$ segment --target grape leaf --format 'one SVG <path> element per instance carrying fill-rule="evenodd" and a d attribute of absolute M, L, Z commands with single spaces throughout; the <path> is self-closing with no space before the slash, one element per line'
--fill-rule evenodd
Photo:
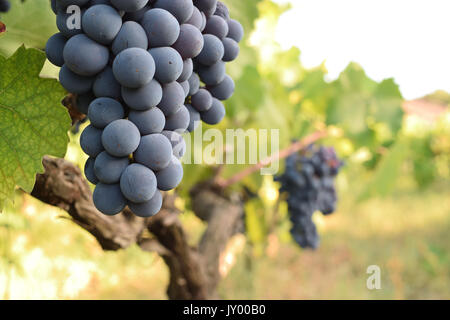
<path fill-rule="evenodd" d="M 377 148 L 380 142 L 373 129 L 377 124 L 381 124 L 386 127 L 390 137 L 395 137 L 400 130 L 403 118 L 402 102 L 403 100 L 397 84 L 390 78 L 378 83 L 370 79 L 359 65 L 355 63 L 350 63 L 348 67 L 343 71 L 337 80 L 331 83 L 330 99 L 326 115 L 328 124 L 337 125 L 346 131 L 347 135 L 351 137 L 358 147 L 368 147 L 373 150 Z"/>
<path fill-rule="evenodd" d="M 0 56 L 0 210 L 6 199 L 12 196 L 15 186 L 19 186 L 27 192 L 31 192 L 35 181 L 35 174 L 43 171 L 43 167 L 41 162 L 44 155 L 51 155 L 61 157 L 65 154 L 68 142 L 68 131 L 70 127 L 70 118 L 66 109 L 60 104 L 65 92 L 56 80 L 39 78 L 39 74 L 44 64 L 46 58 L 44 52 L 34 49 L 27 49 L 23 46 L 18 49 L 14 55 L 7 59 Z"/>
<path fill-rule="evenodd" d="M 401 172 L 401 168 L 405 161 L 410 157 L 411 151 L 407 143 L 400 137 L 380 162 L 374 174 L 364 187 L 358 198 L 359 201 L 366 200 L 371 197 L 378 196 L 386 196 L 394 190 L 397 184 L 398 178 Z"/>
<path fill-rule="evenodd" d="M 6 26 L 6 31 L 0 42 L 0 54 L 9 56 L 15 52 L 23 43 L 28 47 L 43 49 L 49 37 L 58 31 L 55 21 L 56 21 L 55 15 L 51 9 L 49 0 L 34 0 L 22 2 L 21 0 L 11 0 L 11 10 L 7 13 L 1 15 L 1 20 Z"/>

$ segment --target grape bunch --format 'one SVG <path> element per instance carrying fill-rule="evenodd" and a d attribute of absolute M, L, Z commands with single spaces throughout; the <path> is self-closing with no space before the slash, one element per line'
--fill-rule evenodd
<path fill-rule="evenodd" d="M 85 177 L 96 186 L 92 197 L 98 210 L 107 215 L 119 214 L 127 205 L 136 216 L 147 217 L 158 214 L 162 205 L 162 192 L 175 189 L 182 180 L 183 168 L 180 160 L 187 148 L 182 133 L 194 131 L 201 120 L 212 125 L 219 123 L 225 117 L 225 108 L 222 102 L 231 97 L 234 91 L 234 81 L 225 73 L 225 63 L 235 60 L 240 52 L 238 42 L 243 38 L 243 29 L 239 22 L 230 18 L 228 9 L 223 3 L 213 0 L 50 0 L 59 32 L 48 40 L 46 47 L 47 59 L 60 68 L 59 79 L 62 86 L 71 93 L 76 95 L 76 108 L 82 113 L 87 114 L 90 123 L 81 134 L 80 141 L 81 148 L 89 157 L 85 165 Z M 79 6 L 81 14 L 81 28 L 71 28 L 76 21 L 71 11 L 73 5 Z"/>
<path fill-rule="evenodd" d="M 9 0 L 0 0 L 0 12 L 8 12 L 10 9 L 11 5 Z"/>
<path fill-rule="evenodd" d="M 295 241 L 303 248 L 309 248 L 316 249 L 319 244 L 319 237 L 315 225 L 311 219 L 315 211 L 319 211 L 326 215 L 333 213 L 336 208 L 337 199 L 334 181 L 343 163 L 338 158 L 333 148 L 319 147 L 312 145 L 305 150 L 299 153 L 293 154 L 286 159 L 285 170 L 284 174 L 275 179 L 281 183 L 280 192 L 286 192 L 289 213 L 292 224 L 291 233 Z"/>

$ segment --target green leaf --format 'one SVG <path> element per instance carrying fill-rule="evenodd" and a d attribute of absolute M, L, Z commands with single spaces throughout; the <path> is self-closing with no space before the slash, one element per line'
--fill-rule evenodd
<path fill-rule="evenodd" d="M 70 127 L 70 118 L 66 109 L 60 104 L 65 92 L 56 80 L 39 78 L 39 74 L 46 59 L 44 53 L 35 49 L 25 49 L 22 45 L 13 56 L 7 59 L 0 56 L 0 210 L 6 198 L 12 197 L 15 186 L 19 186 L 27 192 L 31 192 L 35 181 L 35 174 L 43 171 L 43 167 L 41 162 L 44 155 L 51 155 L 62 158 L 65 154 L 69 139 L 67 133 Z"/>
<path fill-rule="evenodd" d="M 403 115 L 402 104 L 403 99 L 398 87 L 391 78 L 378 83 L 368 78 L 363 69 L 357 63 L 351 63 L 341 74 L 339 78 L 332 83 L 329 93 L 331 97 L 327 111 L 327 123 L 339 126 L 344 129 L 347 135 L 356 142 L 356 147 L 368 147 L 373 151 L 382 143 L 395 137 L 400 129 L 402 124 Z"/>
<path fill-rule="evenodd" d="M 6 14 L 1 15 L 1 20 L 6 26 L 6 32 L 0 41 L 0 55 L 9 56 L 15 52 L 23 43 L 28 47 L 43 49 L 49 37 L 58 31 L 56 27 L 56 19 L 54 14 L 50 7 L 50 1 L 46 0 L 32 0 L 23 2 L 20 0 L 11 0 L 11 10 Z"/>
<path fill-rule="evenodd" d="M 261 79 L 261 77 L 257 70 L 255 66 L 246 66 L 242 75 L 240 78 L 236 80 L 236 90 L 233 96 L 227 103 L 227 115 L 233 117 L 246 108 L 253 111 L 257 109 L 262 103 L 265 96 L 264 88 Z"/>
<path fill-rule="evenodd" d="M 371 112 L 376 122 L 386 123 L 392 134 L 396 134 L 401 128 L 403 119 L 403 111 L 402 107 L 403 99 L 398 87 L 395 83 L 393 79 L 386 79 L 380 83 L 374 93 L 373 102 L 373 108 Z"/>
<path fill-rule="evenodd" d="M 404 139 L 400 138 L 392 147 L 388 152 L 388 154 L 383 157 L 376 170 L 370 182 L 365 187 L 363 191 L 359 196 L 359 200 L 365 200 L 374 196 L 385 196 L 391 193 L 394 189 L 398 178 L 401 172 L 401 168 L 403 164 L 408 158 L 410 155 L 410 149 L 408 143 L 405 143 Z"/>

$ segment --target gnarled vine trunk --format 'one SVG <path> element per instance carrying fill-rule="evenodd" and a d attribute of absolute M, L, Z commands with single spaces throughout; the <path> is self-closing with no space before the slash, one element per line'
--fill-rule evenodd
<path fill-rule="evenodd" d="M 174 204 L 175 195 L 165 195 L 162 211 L 154 217 L 145 219 L 137 217 L 127 210 L 116 216 L 105 216 L 96 209 L 92 201 L 92 194 L 89 186 L 78 168 L 66 160 L 45 157 L 43 161 L 45 172 L 38 175 L 32 196 L 46 203 L 60 208 L 68 212 L 74 222 L 92 234 L 104 250 L 118 250 L 126 248 L 137 242 L 143 250 L 156 252 L 162 256 L 170 271 L 170 281 L 167 291 L 169 299 L 206 299 L 217 298 L 216 289 L 220 279 L 219 266 L 220 256 L 230 237 L 234 234 L 243 214 L 243 205 L 237 197 L 227 197 L 219 190 L 206 183 L 195 187 L 191 193 L 194 212 L 201 218 L 209 223 L 197 247 L 190 247 L 186 233 L 178 217 L 180 213 Z M 153 237 L 146 236 L 145 230 L 149 231 Z"/>

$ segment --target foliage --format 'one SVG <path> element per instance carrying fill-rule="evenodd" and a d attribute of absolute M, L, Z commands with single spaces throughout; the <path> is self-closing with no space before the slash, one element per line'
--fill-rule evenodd
<path fill-rule="evenodd" d="M 24 44 L 29 47 L 41 49 L 45 48 L 45 44 L 50 36 L 58 31 L 55 25 L 55 18 L 53 13 L 50 8 L 49 0 L 35 0 L 29 1 L 11 0 L 11 10 L 6 14 L 2 15 L 1 21 L 7 26 L 7 33 L 2 37 L 0 47 L 0 55 L 8 56 L 14 53 L 18 47 Z"/>
<path fill-rule="evenodd" d="M 0 57 L 0 149 L 1 155 L 0 160 L 0 166 L 3 177 L 0 181 L 0 208 L 5 199 L 11 197 L 16 185 L 22 188 L 27 192 L 31 192 L 34 184 L 36 173 L 43 171 L 41 160 L 44 155 L 64 156 L 67 147 L 68 139 L 67 132 L 70 127 L 70 119 L 65 109 L 60 103 L 64 95 L 64 91 L 55 80 L 39 78 L 39 74 L 45 61 L 45 56 L 41 51 L 20 47 L 13 56 L 7 59 Z"/>

